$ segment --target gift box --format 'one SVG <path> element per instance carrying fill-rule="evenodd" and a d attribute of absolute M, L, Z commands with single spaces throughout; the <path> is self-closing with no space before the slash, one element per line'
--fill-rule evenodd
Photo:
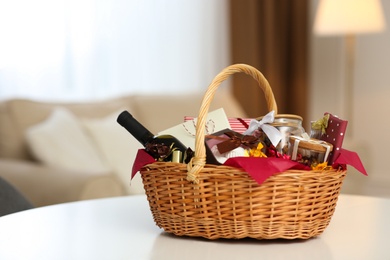
<path fill-rule="evenodd" d="M 291 156 L 291 160 L 297 161 L 306 165 L 313 168 L 319 164 L 323 163 L 328 161 L 329 154 L 333 149 L 333 145 L 327 142 L 320 140 L 312 138 L 307 138 L 296 136 L 291 136 L 289 139 L 290 143 L 289 154 Z"/>
<path fill-rule="evenodd" d="M 169 134 L 177 138 L 185 145 L 193 150 L 195 149 L 195 138 L 196 126 L 197 118 L 191 117 L 186 117 L 185 122 L 159 132 L 158 135 Z M 206 124 L 204 134 L 210 134 L 230 127 L 226 114 L 223 108 L 219 108 L 219 109 L 212 111 L 207 114 L 206 120 Z"/>
<path fill-rule="evenodd" d="M 229 126 L 230 124 L 230 129 L 241 134 L 242 134 L 248 129 L 250 122 L 253 119 L 251 118 L 239 118 L 229 117 L 228 120 Z M 194 117 L 192 116 L 185 116 L 184 119 L 185 122 L 189 121 L 194 119 Z"/>
<path fill-rule="evenodd" d="M 330 154 L 328 162 L 329 164 L 333 164 L 333 163 L 339 156 L 342 150 L 342 146 L 344 139 L 348 123 L 348 121 L 342 119 L 334 115 L 329 113 L 324 114 L 329 116 L 326 129 L 324 134 L 321 136 L 321 140 L 331 143 L 334 147 L 332 152 Z"/>

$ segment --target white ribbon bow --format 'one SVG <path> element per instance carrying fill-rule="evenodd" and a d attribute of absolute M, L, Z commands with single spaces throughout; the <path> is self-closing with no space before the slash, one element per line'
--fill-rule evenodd
<path fill-rule="evenodd" d="M 263 131 L 267 136 L 273 145 L 276 147 L 282 138 L 282 134 L 280 132 L 276 127 L 269 125 L 268 124 L 268 123 L 272 123 L 274 120 L 274 111 L 272 111 L 265 115 L 260 121 L 253 119 L 251 120 L 248 129 L 242 134 L 246 135 L 250 135 L 256 130 L 260 128 L 263 130 Z"/>

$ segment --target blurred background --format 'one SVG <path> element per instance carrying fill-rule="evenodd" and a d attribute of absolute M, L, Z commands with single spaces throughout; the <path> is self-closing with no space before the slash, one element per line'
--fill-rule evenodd
<path fill-rule="evenodd" d="M 321 118 L 324 112 L 330 112 L 350 122 L 346 135 L 345 148 L 358 152 L 369 174 L 369 178 L 351 170 L 345 183 L 345 192 L 390 197 L 390 179 L 386 165 L 387 147 L 390 143 L 390 123 L 387 119 L 390 91 L 389 84 L 390 54 L 387 50 L 390 45 L 390 34 L 386 27 L 386 18 L 390 16 L 390 1 L 378 2 L 383 15 L 384 27 L 369 33 L 353 31 L 353 63 L 348 55 L 350 48 L 346 44 L 351 33 L 347 31 L 324 34 L 313 29 L 320 1 L 300 0 L 291 1 L 277 0 L 213 0 L 166 0 L 162 1 L 142 0 L 113 0 L 109 1 L 87 0 L 38 0 L 34 1 L 20 0 L 0 1 L 0 100 L 18 97 L 45 100 L 93 100 L 129 94 L 175 94 L 203 92 L 216 74 L 225 67 L 234 63 L 245 63 L 255 66 L 266 76 L 272 86 L 280 112 L 302 115 L 307 129 L 311 120 Z M 252 117 L 266 113 L 261 92 L 250 79 L 237 75 L 228 82 L 228 86 L 247 114 Z M 352 7 L 362 0 L 344 1 Z M 343 22 L 336 20 L 336 29 Z"/>
<path fill-rule="evenodd" d="M 120 0 L 107 1 L 89 0 L 40 0 L 32 2 L 26 0 L 6 1 L 0 0 L 0 98 L 19 96 L 49 99 L 90 99 L 101 98 L 128 93 L 168 93 L 196 91 L 205 86 L 218 71 L 229 63 L 228 16 L 228 4 L 223 1 L 187 1 L 171 0 L 167 1 L 137 0 L 126 1 Z"/>

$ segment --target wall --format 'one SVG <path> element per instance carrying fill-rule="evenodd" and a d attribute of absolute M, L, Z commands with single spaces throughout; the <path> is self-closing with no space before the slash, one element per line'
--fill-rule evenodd
<path fill-rule="evenodd" d="M 351 167 L 344 183 L 343 192 L 379 196 L 390 197 L 390 175 L 387 164 L 388 148 L 390 144 L 390 121 L 388 117 L 390 110 L 390 53 L 387 49 L 390 45 L 390 29 L 389 22 L 387 22 L 387 29 L 384 33 L 361 35 L 357 36 L 356 41 L 355 71 L 354 78 L 353 117 L 349 121 L 344 148 L 358 152 L 370 176 L 365 177 Z M 345 81 L 345 60 L 344 41 L 343 37 L 321 37 L 312 35 L 310 40 L 311 50 L 310 66 L 311 74 L 310 82 L 311 86 L 310 97 L 310 119 L 317 119 L 326 111 L 336 114 L 342 118 L 346 115 L 343 103 L 343 85 Z M 385 17 L 390 21 L 390 1 L 382 1 Z M 311 1 L 311 18 L 313 23 L 317 1 Z"/>
<path fill-rule="evenodd" d="M 184 93 L 204 91 L 215 75 L 229 63 L 228 2 L 223 0 L 210 1 L 206 0 L 175 0 L 165 1 L 143 0 L 114 0 L 108 1 L 90 0 L 86 1 L 68 0 L 16 0 L 12 1 L 0 1 L 0 99 L 15 97 L 68 100 L 105 98 L 124 94 L 143 94 L 148 93 L 161 94 Z"/>

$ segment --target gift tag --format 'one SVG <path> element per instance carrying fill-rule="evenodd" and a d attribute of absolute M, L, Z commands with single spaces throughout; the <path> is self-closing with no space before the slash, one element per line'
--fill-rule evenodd
<path fill-rule="evenodd" d="M 178 139 L 185 145 L 190 148 L 194 150 L 195 148 L 195 140 L 196 126 L 197 118 L 193 118 L 192 120 L 187 120 L 181 124 L 165 130 L 158 133 L 158 135 L 167 134 L 173 135 Z M 210 134 L 230 127 L 228 119 L 223 108 L 221 108 L 208 113 L 206 119 L 205 134 Z"/>

